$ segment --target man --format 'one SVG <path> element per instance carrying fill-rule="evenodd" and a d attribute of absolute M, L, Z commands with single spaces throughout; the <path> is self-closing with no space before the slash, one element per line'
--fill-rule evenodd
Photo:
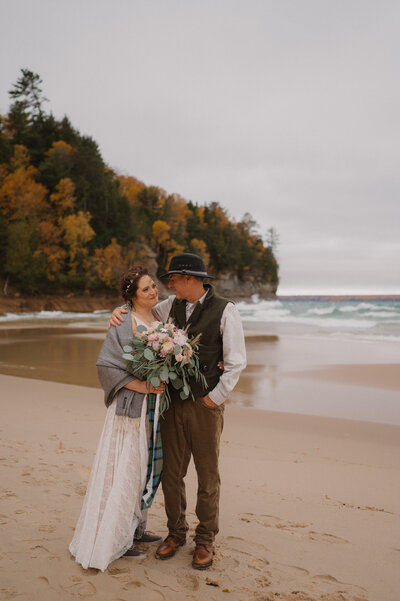
<path fill-rule="evenodd" d="M 180 328 L 188 327 L 189 337 L 201 333 L 199 352 L 200 368 L 207 381 L 206 389 L 193 379 L 190 383 L 195 399 L 181 400 L 179 394 L 171 387 L 172 402 L 161 421 L 161 432 L 164 461 L 162 481 L 169 534 L 156 551 L 156 559 L 170 559 L 185 542 L 188 526 L 185 515 L 186 499 L 184 479 L 192 454 L 198 478 L 196 513 L 199 521 L 194 539 L 196 545 L 191 565 L 196 569 L 206 569 L 212 565 L 214 553 L 213 543 L 218 530 L 220 483 L 218 464 L 220 440 L 223 427 L 224 402 L 238 381 L 240 373 L 246 365 L 246 357 L 243 330 L 238 310 L 232 302 L 215 294 L 211 285 L 204 283 L 204 279 L 211 278 L 201 257 L 187 252 L 172 257 L 167 275 L 168 285 L 174 295 L 156 305 L 154 312 L 160 321 L 165 322 L 171 317 Z M 118 325 L 123 309 L 115 309 L 110 324 Z M 222 360 L 224 365 L 223 373 L 219 366 Z"/>

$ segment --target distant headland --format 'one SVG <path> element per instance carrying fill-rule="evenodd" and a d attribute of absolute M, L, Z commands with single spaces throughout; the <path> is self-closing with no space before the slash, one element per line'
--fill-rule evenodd
<path fill-rule="evenodd" d="M 79 305 L 77 299 L 97 305 L 117 290 L 120 276 L 131 264 L 145 264 L 155 278 L 164 274 L 171 256 L 181 252 L 193 252 L 203 257 L 210 272 L 219 279 L 221 290 L 227 294 L 242 297 L 257 293 L 264 297 L 274 297 L 279 284 L 278 265 L 274 252 L 277 235 L 272 227 L 263 237 L 258 232 L 258 226 L 247 212 L 239 222 L 230 218 L 226 210 L 215 201 L 200 205 L 156 186 L 148 186 L 135 177 L 117 174 L 103 161 L 98 145 L 93 139 L 78 132 L 66 116 L 60 120 L 45 112 L 40 76 L 27 69 L 22 69 L 21 75 L 9 93 L 12 103 L 7 114 L 0 117 L 0 278 L 2 306 L 42 305 L 42 299 L 49 306 Z"/>

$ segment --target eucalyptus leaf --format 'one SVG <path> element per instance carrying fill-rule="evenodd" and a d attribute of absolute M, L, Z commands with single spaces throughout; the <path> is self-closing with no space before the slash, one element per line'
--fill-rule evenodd
<path fill-rule="evenodd" d="M 143 355 L 146 359 L 150 361 L 154 359 L 154 355 L 152 351 L 148 348 L 146 348 L 143 353 Z"/>
<path fill-rule="evenodd" d="M 147 327 L 144 325 L 139 325 L 136 330 L 138 332 L 145 332 L 147 331 Z"/>
<path fill-rule="evenodd" d="M 188 395 L 188 393 L 186 393 L 183 391 L 181 391 L 180 396 L 181 399 L 183 400 L 187 399 Z"/>
<path fill-rule="evenodd" d="M 174 380 L 178 377 L 177 376 L 176 372 L 172 371 L 169 371 L 169 378 L 170 380 Z"/>
<path fill-rule="evenodd" d="M 155 388 L 159 386 L 160 382 L 160 379 L 156 376 L 155 376 L 150 379 L 151 384 L 152 384 Z"/>
<path fill-rule="evenodd" d="M 189 394 L 189 390 L 190 392 L 188 385 L 185 383 L 183 387 L 183 392 L 188 396 Z"/>
<path fill-rule="evenodd" d="M 129 353 L 133 350 L 132 346 L 128 345 L 125 345 L 123 348 L 123 349 L 125 353 Z"/>
<path fill-rule="evenodd" d="M 174 353 L 175 355 L 180 354 L 182 350 L 181 346 L 177 344 L 177 345 L 174 346 Z"/>
<path fill-rule="evenodd" d="M 133 361 L 134 358 L 133 357 L 130 353 L 125 353 L 122 355 L 124 359 L 129 361 Z"/>
<path fill-rule="evenodd" d="M 163 366 L 160 371 L 159 374 L 160 379 L 165 382 L 166 381 L 168 380 L 169 375 L 169 371 L 167 366 Z"/>
<path fill-rule="evenodd" d="M 178 377 L 170 382 L 172 383 L 172 384 L 175 389 L 178 390 L 183 387 L 183 381 Z"/>

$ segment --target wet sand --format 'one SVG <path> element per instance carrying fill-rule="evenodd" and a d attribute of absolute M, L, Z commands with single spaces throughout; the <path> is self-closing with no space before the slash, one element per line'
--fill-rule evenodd
<path fill-rule="evenodd" d="M 206 572 L 193 571 L 191 564 L 192 541 L 168 562 L 157 561 L 153 555 L 154 547 L 143 545 L 148 557 L 140 560 L 120 559 L 111 564 L 105 573 L 83 569 L 69 556 L 68 547 L 80 509 L 105 412 L 101 390 L 92 388 L 1 375 L 1 494 L 0 523 L 2 535 L 0 599 L 27 601 L 86 599 L 125 601 L 221 601 L 398 601 L 400 594 L 398 563 L 400 555 L 398 535 L 400 527 L 400 427 L 348 420 L 306 416 L 227 406 L 221 452 L 222 497 L 220 533 L 217 540 L 215 565 Z M 166 532 L 162 492 L 158 491 L 150 514 L 149 527 L 164 536 Z M 188 475 L 188 518 L 192 534 L 196 521 L 194 513 L 196 481 L 192 465 Z"/>
<path fill-rule="evenodd" d="M 230 405 L 284 412 L 336 417 L 400 425 L 400 365 L 398 357 L 398 345 L 394 343 L 370 342 L 324 338 L 269 335 L 260 329 L 246 331 L 248 365 L 229 401 Z M 99 388 L 95 362 L 106 333 L 105 323 L 97 322 L 53 324 L 52 323 L 15 325 L 3 324 L 0 328 L 0 373 L 12 375 Z"/>

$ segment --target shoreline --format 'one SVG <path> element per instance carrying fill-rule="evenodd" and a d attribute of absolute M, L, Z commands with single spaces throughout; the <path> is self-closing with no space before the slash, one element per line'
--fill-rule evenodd
<path fill-rule="evenodd" d="M 197 483 L 192 463 L 186 477 L 190 536 L 187 544 L 168 563 L 155 560 L 153 546 L 143 545 L 147 558 L 136 561 L 122 558 L 111 564 L 105 573 L 83 569 L 69 556 L 68 547 L 80 509 L 105 414 L 101 390 L 0 375 L 2 413 L 1 516 L 3 550 L 0 560 L 3 593 L 9 598 L 31 601 L 92 598 L 101 601 L 112 599 L 147 601 L 244 601 L 399 601 L 400 583 L 396 568 L 399 555 L 397 535 L 400 526 L 399 501 L 400 427 L 348 420 L 269 412 L 230 406 L 226 408 L 220 463 L 222 480 L 220 525 L 214 567 L 204 572 L 194 571 L 190 565 Z M 166 536 L 166 524 L 161 489 L 150 511 L 149 529 Z"/>
<path fill-rule="evenodd" d="M 319 337 L 268 334 L 246 328 L 247 365 L 235 389 L 229 396 L 228 406 L 250 408 L 289 414 L 321 416 L 387 424 L 400 424 L 400 367 L 397 356 L 397 346 L 378 341 L 371 344 L 356 340 L 342 340 Z M 65 322 L 44 320 L 43 323 L 21 322 L 10 324 L 0 324 L 0 373 L 17 377 L 76 385 L 100 389 L 95 363 L 107 330 L 106 323 L 83 321 L 78 324 L 70 320 Z"/>
<path fill-rule="evenodd" d="M 46 294 L 26 297 L 19 293 L 8 296 L 0 295 L 0 316 L 9 313 L 24 313 L 46 311 L 81 312 L 104 311 L 111 310 L 122 302 L 119 294 L 110 292 L 86 293 L 76 293 L 69 290 L 64 293 Z M 260 296 L 260 300 L 281 301 L 378 301 L 382 300 L 391 301 L 400 301 L 400 294 L 365 294 L 361 295 L 341 294 L 281 295 L 279 293 L 274 295 Z M 251 302 L 253 297 L 233 294 L 229 297 L 235 302 Z M 167 289 L 163 287 L 160 291 L 160 301 L 168 296 Z"/>

